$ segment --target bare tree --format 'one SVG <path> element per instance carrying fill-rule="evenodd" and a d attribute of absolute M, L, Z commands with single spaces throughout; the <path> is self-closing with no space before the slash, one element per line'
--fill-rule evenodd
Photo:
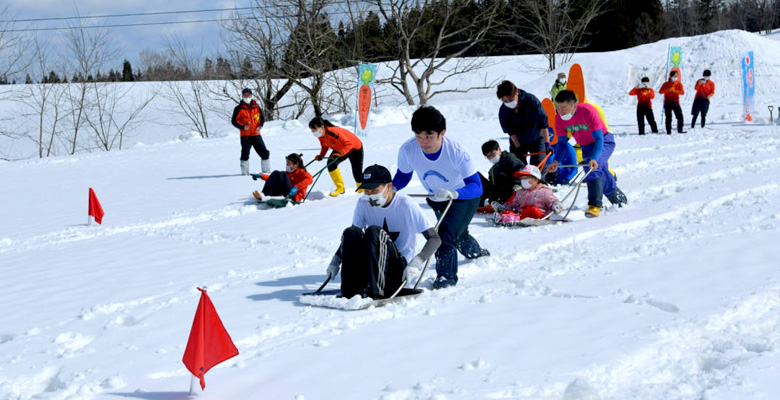
<path fill-rule="evenodd" d="M 509 25 L 508 35 L 534 51 L 544 55 L 548 60 L 548 67 L 551 72 L 559 65 L 570 61 L 574 53 L 588 45 L 583 40 L 592 21 L 604 11 L 608 0 L 583 0 L 579 1 L 563 0 L 520 0 L 517 6 L 512 8 L 514 24 Z"/>
<path fill-rule="evenodd" d="M 92 103 L 85 114 L 85 119 L 88 129 L 92 132 L 94 141 L 98 148 L 107 151 L 114 149 L 122 149 L 125 136 L 137 126 L 140 121 L 139 117 L 141 113 L 151 102 L 155 96 L 155 90 L 151 90 L 149 94 L 141 97 L 133 90 L 136 84 L 129 82 L 93 83 L 89 85 Z"/>
<path fill-rule="evenodd" d="M 487 2 L 477 3 L 467 0 L 367 0 L 377 7 L 379 13 L 394 36 L 394 50 L 397 62 L 394 67 L 392 78 L 379 82 L 390 84 L 405 96 L 406 102 L 410 105 L 414 105 L 416 96 L 419 104 L 424 105 L 437 94 L 448 92 L 465 92 L 485 86 L 462 87 L 455 89 L 436 89 L 449 79 L 455 76 L 476 71 L 484 66 L 485 60 L 480 58 L 462 59 L 465 54 L 484 39 L 486 35 L 496 24 L 497 13 L 499 2 Z M 466 13 L 474 4 L 478 8 L 472 12 Z M 421 54 L 415 54 L 414 49 L 421 50 Z M 420 41 L 428 46 L 419 46 Z"/>
<path fill-rule="evenodd" d="M 182 82 L 166 82 L 167 91 L 163 96 L 176 105 L 178 110 L 185 116 L 189 123 L 185 124 L 197 132 L 204 138 L 209 138 L 206 101 L 208 97 L 209 89 L 208 81 L 202 80 L 208 77 L 209 71 L 204 71 L 203 64 L 203 48 L 195 49 L 191 48 L 180 38 L 174 35 L 169 35 L 165 40 L 170 54 L 178 68 L 192 71 L 192 79 Z"/>
<path fill-rule="evenodd" d="M 15 23 L 8 15 L 6 6 L 0 9 L 0 81 L 10 80 L 13 75 L 25 69 L 29 64 L 25 57 L 25 50 L 24 48 L 25 38 L 14 31 Z M 3 98 L 4 91 L 0 93 L 0 98 Z"/>
<path fill-rule="evenodd" d="M 90 97 L 93 94 L 99 94 L 95 80 L 101 69 L 105 67 L 108 60 L 115 59 L 117 54 L 111 45 L 108 33 L 105 29 L 88 29 L 83 19 L 78 19 L 77 25 L 70 28 L 66 33 L 67 53 L 63 55 L 64 59 L 71 61 L 74 74 L 79 78 L 77 83 L 68 85 L 68 96 L 69 108 L 67 112 L 72 133 L 68 139 L 70 143 L 70 154 L 75 154 L 78 147 L 81 130 L 84 126 L 93 101 Z"/>
<path fill-rule="evenodd" d="M 777 22 L 778 16 L 780 14 L 780 10 L 778 10 L 778 6 L 780 6 L 776 0 L 747 0 L 745 5 L 748 10 L 749 15 L 752 16 L 756 24 L 756 27 L 759 32 L 763 31 L 766 33 L 770 33 Z"/>
<path fill-rule="evenodd" d="M 22 108 L 22 115 L 32 120 L 30 125 L 35 127 L 34 132 L 28 132 L 27 137 L 36 144 L 39 158 L 49 157 L 57 154 L 56 143 L 61 139 L 60 135 L 62 127 L 61 123 L 64 117 L 64 100 L 67 85 L 42 82 L 38 83 L 32 83 L 25 85 L 24 89 L 27 94 L 26 106 Z M 32 43 L 33 57 L 35 70 L 34 75 L 45 76 L 47 71 L 54 70 L 49 63 L 50 53 L 48 43 L 35 37 Z"/>

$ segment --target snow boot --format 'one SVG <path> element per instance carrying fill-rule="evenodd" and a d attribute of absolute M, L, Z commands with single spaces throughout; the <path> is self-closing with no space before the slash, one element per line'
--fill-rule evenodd
<path fill-rule="evenodd" d="M 628 203 L 626 195 L 618 188 L 616 187 L 614 191 L 610 194 L 605 196 L 608 198 L 608 199 L 613 205 L 617 205 L 618 207 L 622 207 L 623 205 Z"/>
<path fill-rule="evenodd" d="M 457 281 L 456 279 L 449 279 L 443 276 L 444 275 L 439 275 L 434 281 L 432 285 L 432 289 L 436 290 L 445 288 L 456 285 Z"/>
<path fill-rule="evenodd" d="M 599 206 L 589 205 L 589 207 L 585 214 L 586 218 L 592 218 L 599 217 L 600 213 L 600 208 Z"/>
<path fill-rule="evenodd" d="M 263 174 L 270 174 L 271 172 L 270 160 L 268 159 L 262 159 L 261 162 L 261 169 Z"/>
<path fill-rule="evenodd" d="M 336 197 L 341 194 L 345 193 L 344 182 L 339 170 L 335 168 L 335 170 L 329 172 L 330 175 L 333 181 L 337 188 L 329 194 L 332 197 Z"/>
<path fill-rule="evenodd" d="M 240 162 L 241 174 L 244 175 L 250 175 L 249 168 L 249 161 L 247 160 L 241 160 Z"/>

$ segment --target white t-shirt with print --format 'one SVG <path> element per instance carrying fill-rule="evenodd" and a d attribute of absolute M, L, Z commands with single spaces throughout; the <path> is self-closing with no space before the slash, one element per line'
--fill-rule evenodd
<path fill-rule="evenodd" d="M 429 194 L 433 194 L 439 189 L 456 190 L 465 187 L 464 179 L 477 173 L 476 165 L 468 152 L 458 143 L 445 136 L 442 142 L 441 152 L 436 160 L 429 160 L 416 142 L 415 138 L 410 139 L 401 146 L 398 157 L 398 170 L 404 173 L 415 172 Z"/>
<path fill-rule="evenodd" d="M 352 225 L 361 228 L 366 228 L 370 226 L 378 226 L 384 228 L 390 235 L 398 249 L 408 262 L 417 255 L 416 246 L 416 235 L 428 230 L 434 226 L 423 213 L 418 203 L 405 194 L 396 193 L 390 204 L 385 207 L 374 207 L 369 204 L 366 196 L 362 196 L 358 201 L 354 212 Z"/>

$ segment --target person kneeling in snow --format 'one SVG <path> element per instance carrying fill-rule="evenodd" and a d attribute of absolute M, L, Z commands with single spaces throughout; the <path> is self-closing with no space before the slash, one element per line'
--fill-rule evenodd
<path fill-rule="evenodd" d="M 421 268 L 441 244 L 441 240 L 433 226 L 423 213 L 419 205 L 408 196 L 394 192 L 390 173 L 384 166 L 372 165 L 365 169 L 361 187 L 365 193 L 358 201 L 354 211 L 352 225 L 343 232 L 340 246 L 327 269 L 328 278 L 334 278 L 342 267 L 341 295 L 348 298 L 357 295 L 364 297 L 385 298 L 392 296 L 408 279 L 407 272 L 411 268 Z M 416 234 L 422 234 L 427 241 L 420 252 L 416 253 Z"/>
<path fill-rule="evenodd" d="M 482 183 L 483 191 L 480 201 L 480 205 L 491 204 L 496 201 L 500 203 L 506 202 L 514 192 L 514 188 L 519 182 L 514 176 L 515 173 L 520 171 L 527 164 L 511 152 L 502 150 L 498 142 L 494 140 L 489 140 L 482 145 L 482 151 L 484 156 L 489 160 L 492 165 L 488 173 L 487 178 L 480 173 L 479 174 Z M 493 212 L 492 207 L 485 206 L 477 210 L 477 212 Z"/>
<path fill-rule="evenodd" d="M 541 174 L 538 168 L 532 165 L 528 165 L 521 171 L 517 173 L 521 179 L 521 187 L 516 190 L 512 198 L 505 204 L 495 202 L 491 204 L 498 214 L 497 217 L 497 222 L 512 222 L 521 220 L 525 218 L 541 219 L 553 212 L 558 213 L 562 210 L 562 206 L 560 202 L 554 194 L 551 188 L 541 183 Z"/>
<path fill-rule="evenodd" d="M 308 186 L 312 184 L 313 180 L 312 175 L 306 170 L 302 159 L 302 155 L 293 153 L 286 157 L 286 171 L 275 171 L 270 174 L 252 174 L 253 180 L 262 179 L 266 182 L 261 192 L 267 196 L 286 196 L 296 202 L 301 202 L 305 197 Z M 253 195 L 257 200 L 262 201 L 263 197 L 258 191 L 254 191 Z"/>

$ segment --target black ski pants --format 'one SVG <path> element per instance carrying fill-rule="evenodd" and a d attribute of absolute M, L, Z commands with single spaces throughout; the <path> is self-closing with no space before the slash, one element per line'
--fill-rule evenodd
<path fill-rule="evenodd" d="M 267 149 L 265 145 L 261 135 L 254 136 L 241 136 L 240 140 L 241 142 L 241 156 L 240 160 L 245 161 L 249 160 L 250 151 L 252 147 L 253 147 L 262 160 L 266 160 L 270 158 L 270 153 Z"/>
<path fill-rule="evenodd" d="M 696 98 L 694 101 L 691 112 L 692 116 L 691 128 L 694 128 L 695 126 L 698 115 L 701 113 L 701 128 L 705 127 L 706 120 L 706 116 L 710 105 L 710 100 L 703 98 Z"/>
<path fill-rule="evenodd" d="M 479 173 L 483 189 L 483 193 L 480 199 L 479 206 L 485 205 L 486 199 L 488 202 L 497 201 L 504 204 L 507 201 L 514 191 L 514 183 L 503 179 L 498 179 L 494 182 Z"/>
<path fill-rule="evenodd" d="M 331 172 L 337 169 L 339 164 L 345 160 L 349 159 L 351 165 L 354 181 L 359 185 L 362 181 L 363 168 L 364 152 L 362 147 L 359 149 L 354 149 L 345 155 L 337 156 L 340 153 L 332 152 L 328 159 L 329 166 L 327 170 Z M 330 164 L 333 160 L 337 160 L 331 164 Z"/>
<path fill-rule="evenodd" d="M 458 251 L 468 259 L 479 258 L 482 254 L 482 249 L 477 241 L 468 233 L 468 227 L 479 205 L 479 198 L 465 200 L 454 200 L 449 210 L 439 225 L 438 233 L 441 238 L 442 242 L 435 254 L 437 276 L 443 276 L 448 279 L 458 280 L 457 274 L 458 270 L 457 257 Z M 441 219 L 442 214 L 448 202 L 435 202 L 427 199 L 428 204 L 433 208 L 437 219 Z"/>
<path fill-rule="evenodd" d="M 341 291 L 342 295 L 348 298 L 357 295 L 364 297 L 381 298 L 388 298 L 401 286 L 403 271 L 406 266 L 407 262 L 398 250 L 390 236 L 385 230 L 377 226 L 371 226 L 365 229 L 352 226 L 343 231 L 341 248 L 342 266 L 341 278 L 342 276 Z"/>
<path fill-rule="evenodd" d="M 639 135 L 645 135 L 645 117 L 650 127 L 652 133 L 658 133 L 658 131 L 652 108 L 653 107 L 643 105 L 639 105 L 637 108 L 637 119 L 639 130 Z"/>
<path fill-rule="evenodd" d="M 287 173 L 283 171 L 273 171 L 263 186 L 262 193 L 268 196 L 287 196 L 290 192 L 293 186 Z"/>
<path fill-rule="evenodd" d="M 683 114 L 679 103 L 673 102 L 669 102 L 664 104 L 665 117 L 665 125 L 667 134 L 671 134 L 671 117 L 673 112 L 677 121 L 677 129 L 678 133 L 683 133 L 684 120 L 683 119 Z"/>
<path fill-rule="evenodd" d="M 530 165 L 538 166 L 541 161 L 545 156 L 545 152 L 546 148 L 544 138 L 542 137 L 530 143 L 519 145 L 521 146 L 516 148 L 510 136 L 510 147 L 509 151 L 525 162 L 528 162 L 527 154 L 540 153 L 535 155 L 530 155 Z"/>

